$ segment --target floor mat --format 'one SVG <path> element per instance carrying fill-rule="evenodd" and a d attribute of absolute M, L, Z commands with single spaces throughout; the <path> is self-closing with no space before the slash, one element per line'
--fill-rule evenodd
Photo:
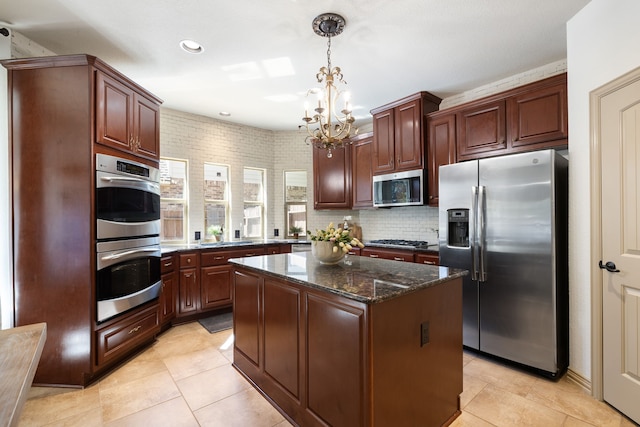
<path fill-rule="evenodd" d="M 227 312 L 225 313 L 217 314 L 213 316 L 207 318 L 199 319 L 198 321 L 205 329 L 211 333 L 214 333 L 233 328 L 233 312 Z"/>

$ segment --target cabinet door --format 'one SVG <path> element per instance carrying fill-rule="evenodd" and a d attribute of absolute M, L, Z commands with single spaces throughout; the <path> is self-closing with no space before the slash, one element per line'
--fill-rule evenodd
<path fill-rule="evenodd" d="M 176 316 L 176 298 L 177 282 L 175 272 L 171 272 L 161 275 L 162 287 L 159 300 L 160 304 L 159 310 L 160 316 L 160 324 L 164 324 Z"/>
<path fill-rule="evenodd" d="M 395 167 L 394 161 L 395 153 L 394 141 L 395 137 L 394 110 L 390 109 L 379 113 L 373 116 L 372 168 L 374 174 L 378 174 L 393 171 Z"/>
<path fill-rule="evenodd" d="M 327 157 L 327 150 L 313 147 L 314 194 L 314 209 L 343 209 L 350 208 L 351 204 L 351 146 L 347 144 L 344 148 L 333 150 L 331 159 Z"/>
<path fill-rule="evenodd" d="M 232 289 L 231 285 L 233 268 L 229 265 L 205 267 L 201 268 L 201 309 L 203 310 L 232 305 Z"/>
<path fill-rule="evenodd" d="M 429 206 L 438 206 L 439 202 L 439 166 L 456 163 L 455 146 L 456 141 L 455 128 L 455 113 L 454 113 L 427 119 L 428 136 L 428 202 Z"/>
<path fill-rule="evenodd" d="M 519 151 L 544 148 L 567 144 L 568 136 L 567 87 L 565 82 L 553 86 L 531 91 L 509 98 L 509 105 L 511 146 L 514 151 Z"/>
<path fill-rule="evenodd" d="M 467 160 L 505 153 L 507 148 L 506 133 L 506 105 L 505 100 L 498 100 L 465 109 L 458 113 L 457 124 L 457 153 L 458 161 Z"/>
<path fill-rule="evenodd" d="M 373 200 L 372 179 L 373 175 L 372 164 L 372 137 L 368 137 L 357 141 L 352 144 L 352 208 L 368 208 L 373 207 Z"/>
<path fill-rule="evenodd" d="M 196 268 L 180 269 L 179 290 L 179 295 L 178 314 L 187 314 L 196 312 L 199 308 L 200 292 L 200 287 L 197 279 L 198 277 Z"/>
<path fill-rule="evenodd" d="M 307 312 L 307 341 L 306 348 L 308 408 L 329 425 L 363 426 L 365 401 L 368 397 L 364 395 L 362 385 L 367 372 L 366 352 L 365 313 L 363 309 L 347 305 L 321 295 L 307 294 L 306 308 Z M 345 395 L 350 400 L 345 403 Z"/>
<path fill-rule="evenodd" d="M 137 154 L 148 157 L 155 160 L 159 159 L 159 105 L 140 95 L 134 97 L 135 103 L 134 126 L 134 137 L 136 150 Z"/>
<path fill-rule="evenodd" d="M 246 274 L 241 272 L 235 271 L 234 276 L 234 305 L 233 309 L 234 315 L 234 354 L 237 350 L 254 365 L 260 367 L 260 363 L 259 356 L 261 344 L 260 340 L 261 318 L 261 283 L 262 279 L 257 276 Z"/>
<path fill-rule="evenodd" d="M 96 74 L 96 142 L 118 149 L 130 150 L 130 144 L 133 133 L 132 111 L 133 99 L 134 94 L 133 90 L 119 81 L 99 71 Z"/>
<path fill-rule="evenodd" d="M 395 108 L 395 170 L 398 171 L 416 169 L 421 168 L 423 164 L 423 153 L 422 149 L 423 143 L 422 131 L 421 100 L 419 99 L 407 103 Z"/>

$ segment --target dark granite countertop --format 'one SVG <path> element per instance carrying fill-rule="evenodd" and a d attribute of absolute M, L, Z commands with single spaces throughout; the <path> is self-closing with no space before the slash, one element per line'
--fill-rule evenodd
<path fill-rule="evenodd" d="M 161 244 L 161 254 L 168 254 L 174 252 L 193 250 L 231 248 L 249 246 L 259 246 L 273 244 L 306 244 L 311 242 L 305 240 L 291 239 L 266 239 L 262 240 L 242 241 L 232 241 L 204 243 L 197 244 L 193 243 L 189 244 Z"/>
<path fill-rule="evenodd" d="M 336 265 L 324 265 L 319 262 L 308 252 L 293 253 L 230 259 L 230 263 L 274 277 L 288 280 L 295 283 L 333 293 L 357 301 L 370 304 L 377 303 L 466 275 L 467 271 L 453 268 L 433 266 L 356 256 L 347 256 Z"/>

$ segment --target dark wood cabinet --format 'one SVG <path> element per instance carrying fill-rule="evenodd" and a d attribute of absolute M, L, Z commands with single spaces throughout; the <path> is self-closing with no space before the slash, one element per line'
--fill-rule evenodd
<path fill-rule="evenodd" d="M 352 200 L 351 207 L 355 209 L 368 208 L 373 208 L 373 196 L 372 179 L 373 175 L 372 160 L 372 144 L 373 136 L 371 132 L 352 139 L 352 151 L 351 155 L 352 161 L 352 166 L 351 170 L 352 176 Z"/>
<path fill-rule="evenodd" d="M 424 168 L 424 143 L 425 139 L 424 120 L 424 115 L 437 110 L 441 99 L 427 92 L 420 92 L 378 108 L 371 110 L 373 118 L 372 163 L 373 174 L 382 174 L 391 172 Z"/>
<path fill-rule="evenodd" d="M 408 262 L 414 262 L 414 253 L 412 250 L 392 249 L 388 248 L 372 247 L 364 247 L 361 251 L 360 255 L 372 258 L 376 258 L 399 261 Z"/>
<path fill-rule="evenodd" d="M 416 253 L 414 257 L 415 261 L 414 262 L 422 264 L 431 265 L 439 265 L 439 255 L 436 251 L 432 253 Z"/>
<path fill-rule="evenodd" d="M 96 80 L 96 142 L 127 152 L 154 160 L 159 160 L 159 103 L 133 89 L 119 78 L 97 71 Z"/>
<path fill-rule="evenodd" d="M 232 302 L 232 291 L 231 287 L 232 277 L 232 267 L 229 265 L 214 266 L 202 267 L 201 272 L 201 309 L 204 310 L 230 306 Z"/>
<path fill-rule="evenodd" d="M 99 59 L 86 54 L 3 60 L 2 64 L 8 71 L 8 99 L 11 169 L 7 175 L 11 181 L 14 291 L 16 296 L 13 308 L 15 326 L 47 322 L 47 338 L 33 384 L 82 387 L 87 385 L 136 348 L 151 339 L 157 331 L 158 303 L 154 300 L 153 311 L 138 331 L 144 330 L 143 338 L 121 341 L 122 335 L 113 335 L 105 330 L 112 321 L 98 323 L 96 319 L 96 277 L 95 194 L 95 156 L 98 152 L 121 156 L 157 167 L 157 149 L 153 161 L 147 156 L 96 143 L 98 123 L 104 123 L 104 107 L 118 115 L 124 109 L 126 114 L 133 114 L 133 101 L 138 95 L 150 102 L 149 108 L 157 110 L 160 100 Z M 127 136 L 134 125 L 121 122 L 109 114 L 106 130 L 115 137 Z M 149 115 L 145 112 L 138 123 L 147 135 Z M 126 323 L 137 315 L 138 308 L 117 319 Z M 145 146 L 158 147 L 157 133 L 154 141 L 145 139 Z M 109 89 L 99 89 L 99 78 L 109 82 Z M 105 95 L 110 99 L 106 105 L 98 105 Z"/>
<path fill-rule="evenodd" d="M 444 114 L 434 113 L 428 117 L 427 123 L 428 133 L 427 179 L 428 197 L 428 205 L 436 207 L 439 205 L 439 166 L 456 163 L 456 114 L 445 112 Z"/>
<path fill-rule="evenodd" d="M 159 301 L 159 321 L 162 326 L 169 324 L 172 319 L 176 316 L 176 297 L 178 286 L 177 271 L 175 267 L 175 256 L 173 254 L 161 257 L 161 276 L 162 286 Z"/>
<path fill-rule="evenodd" d="M 195 314 L 200 308 L 200 282 L 199 254 L 196 252 L 179 253 L 179 264 L 180 268 L 179 273 L 178 308 L 177 316 L 182 316 L 190 314 Z"/>
<path fill-rule="evenodd" d="M 456 114 L 456 160 L 461 161 L 507 154 L 551 148 L 566 148 L 568 140 L 567 79 L 565 73 L 519 87 L 510 90 L 445 110 L 437 114 Z"/>
<path fill-rule="evenodd" d="M 468 107 L 458 113 L 457 138 L 457 154 L 459 160 L 464 160 L 481 156 L 487 153 L 495 153 L 507 150 L 506 107 L 506 102 L 503 98 L 496 101 L 492 101 Z"/>
<path fill-rule="evenodd" d="M 332 150 L 332 157 L 327 156 L 328 150 L 313 146 L 313 166 L 314 188 L 314 209 L 347 209 L 351 207 L 351 146 L 347 144 L 344 148 Z"/>

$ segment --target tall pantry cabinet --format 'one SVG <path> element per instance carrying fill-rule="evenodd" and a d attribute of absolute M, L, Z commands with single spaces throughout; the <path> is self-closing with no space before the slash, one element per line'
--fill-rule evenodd
<path fill-rule="evenodd" d="M 95 272 L 96 268 L 94 198 L 96 152 L 115 155 L 158 167 L 158 125 L 160 100 L 97 58 L 85 54 L 0 61 L 8 69 L 11 163 L 10 171 L 13 227 L 14 321 L 16 326 L 40 322 L 47 322 L 47 339 L 34 382 L 36 384 L 84 386 L 146 342 L 152 340 L 159 329 L 157 301 L 153 301 L 115 321 L 96 324 Z M 135 338 L 126 337 L 126 325 L 144 319 Z M 122 137 L 123 141 L 114 142 L 114 137 Z"/>

